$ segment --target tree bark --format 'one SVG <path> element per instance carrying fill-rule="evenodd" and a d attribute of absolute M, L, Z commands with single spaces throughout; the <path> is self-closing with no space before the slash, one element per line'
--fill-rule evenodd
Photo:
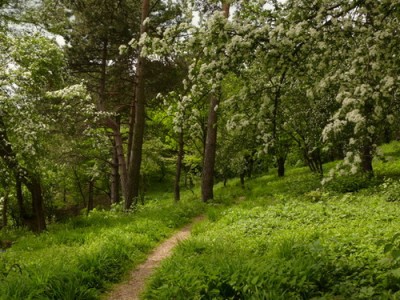
<path fill-rule="evenodd" d="M 8 210 L 8 207 L 9 193 L 7 189 L 4 195 L 3 205 L 2 210 L 2 226 L 3 228 L 7 226 L 8 224 L 7 214 Z"/>
<path fill-rule="evenodd" d="M 25 218 L 26 214 L 26 210 L 25 210 L 23 194 L 22 189 L 22 183 L 19 175 L 17 175 L 16 178 L 16 193 L 18 208 L 19 212 L 19 216 L 18 220 L 19 224 L 16 225 L 22 226 L 24 218 Z"/>
<path fill-rule="evenodd" d="M 372 155 L 373 148 L 370 142 L 365 142 L 361 151 L 361 163 L 362 171 L 366 173 L 367 175 L 372 177 L 374 175 L 373 170 L 372 162 L 373 158 L 373 153 Z"/>
<path fill-rule="evenodd" d="M 141 56 L 142 47 L 139 47 L 139 55 L 136 66 L 135 109 L 135 120 L 133 133 L 132 146 L 129 162 L 129 167 L 128 171 L 129 181 L 128 194 L 125 200 L 125 208 L 127 211 L 135 200 L 135 203 L 139 195 L 140 179 L 140 172 L 142 157 L 142 151 L 145 122 L 145 92 L 144 71 L 145 57 Z M 150 0 L 143 0 L 142 5 L 140 33 L 142 35 L 147 32 L 147 26 L 144 22 L 149 15 L 150 9 Z"/>
<path fill-rule="evenodd" d="M 184 157 L 184 137 L 183 128 L 181 128 L 181 132 L 179 133 L 178 148 L 178 153 L 176 165 L 176 172 L 174 188 L 174 194 L 175 200 L 176 202 L 180 201 L 180 181 L 181 177 L 182 165 Z"/>
<path fill-rule="evenodd" d="M 88 192 L 88 198 L 87 213 L 94 209 L 94 183 L 95 183 L 94 179 L 92 179 L 89 181 Z"/>
<path fill-rule="evenodd" d="M 202 178 L 202 184 L 201 188 L 202 192 L 202 201 L 206 202 L 209 200 L 213 199 L 214 172 L 215 163 L 216 155 L 217 133 L 217 113 L 216 109 L 218 104 L 218 99 L 215 95 L 211 95 L 210 100 L 210 107 L 208 116 L 206 145 L 205 150 L 203 167 Z"/>
<path fill-rule="evenodd" d="M 127 161 L 129 162 L 131 158 L 130 159 L 133 142 L 134 129 L 135 119 L 135 107 L 136 97 L 137 96 L 133 95 L 133 99 L 131 104 L 129 118 L 129 132 L 128 136 L 127 155 Z"/>
<path fill-rule="evenodd" d="M 111 176 L 110 198 L 110 200 L 111 204 L 118 203 L 119 201 L 120 196 L 119 189 L 119 180 L 120 182 L 119 173 L 119 168 L 118 155 L 115 143 L 115 141 L 113 141 L 112 157 Z"/>
<path fill-rule="evenodd" d="M 222 8 L 223 12 L 225 18 L 229 18 L 230 4 L 230 3 L 223 2 L 222 4 Z"/>
<path fill-rule="evenodd" d="M 30 177 L 30 182 L 27 182 L 26 185 L 31 194 L 32 198 L 32 204 L 33 218 L 31 228 L 34 231 L 39 233 L 46 229 L 45 216 L 44 211 L 42 187 L 39 179 L 34 176 Z"/>
<path fill-rule="evenodd" d="M 245 173 L 244 172 L 240 174 L 240 179 L 241 187 L 244 188 L 245 186 Z"/>
<path fill-rule="evenodd" d="M 279 156 L 278 158 L 277 156 L 277 163 L 278 173 L 278 177 L 284 177 L 285 173 L 285 160 L 287 160 L 283 157 Z"/>
<path fill-rule="evenodd" d="M 77 186 L 79 190 L 80 195 L 82 199 L 84 207 L 86 207 L 86 199 L 82 188 L 81 181 L 77 172 L 75 168 L 73 169 L 75 170 L 73 170 L 76 181 Z"/>

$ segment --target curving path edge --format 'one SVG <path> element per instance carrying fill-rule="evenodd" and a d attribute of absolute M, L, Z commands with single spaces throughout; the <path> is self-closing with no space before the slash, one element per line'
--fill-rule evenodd
<path fill-rule="evenodd" d="M 113 300 L 139 300 L 139 296 L 143 290 L 147 279 L 152 275 L 154 271 L 160 264 L 162 260 L 172 255 L 172 250 L 176 247 L 178 243 L 189 238 L 192 226 L 204 218 L 202 215 L 196 218 L 189 224 L 184 227 L 179 231 L 159 245 L 149 256 L 146 261 L 138 266 L 129 276 L 128 281 L 118 285 L 106 295 L 104 299 Z"/>

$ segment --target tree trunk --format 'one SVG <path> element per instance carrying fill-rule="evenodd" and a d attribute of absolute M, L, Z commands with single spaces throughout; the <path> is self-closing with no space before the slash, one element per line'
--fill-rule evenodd
<path fill-rule="evenodd" d="M 223 13 L 225 18 L 229 18 L 230 4 L 231 3 L 227 3 L 223 1 L 222 6 Z"/>
<path fill-rule="evenodd" d="M 119 180 L 120 182 L 119 174 L 119 170 L 118 153 L 116 148 L 115 141 L 113 142 L 112 155 L 111 176 L 110 198 L 110 200 L 111 204 L 118 203 L 119 201 L 120 196 L 119 191 Z"/>
<path fill-rule="evenodd" d="M 121 190 L 125 200 L 128 199 L 129 195 L 128 190 L 128 177 L 127 166 L 124 154 L 123 142 L 122 138 L 121 133 L 118 126 L 112 129 L 114 129 L 114 135 L 115 149 L 117 154 L 118 160 L 119 176 L 121 184 Z"/>
<path fill-rule="evenodd" d="M 202 195 L 202 201 L 205 202 L 214 198 L 213 192 L 214 178 L 214 172 L 216 155 L 217 137 L 217 123 L 218 119 L 217 110 L 219 99 L 216 95 L 212 94 L 210 100 L 210 108 L 208 116 L 207 125 L 207 130 L 206 143 L 204 153 L 204 158 L 202 176 L 202 183 L 201 187 Z M 230 4 L 223 1 L 222 6 L 223 13 L 225 18 L 229 17 Z"/>
<path fill-rule="evenodd" d="M 215 164 L 216 154 L 217 132 L 217 113 L 216 109 L 218 104 L 218 99 L 215 95 L 211 95 L 210 102 L 210 108 L 208 116 L 206 146 L 205 150 L 203 167 L 202 178 L 202 184 L 201 188 L 202 192 L 202 199 L 205 203 L 209 200 L 213 199 L 214 170 Z"/>
<path fill-rule="evenodd" d="M 176 172 L 174 188 L 174 194 L 175 200 L 177 203 L 180 199 L 180 179 L 181 177 L 182 165 L 184 157 L 184 139 L 183 128 L 181 128 L 181 132 L 179 133 L 178 148 L 178 153 L 176 165 Z"/>
<path fill-rule="evenodd" d="M 135 120 L 133 134 L 131 154 L 128 162 L 129 166 L 128 174 L 129 178 L 128 196 L 125 200 L 125 209 L 128 210 L 139 194 L 140 182 L 140 172 L 142 157 L 142 151 L 145 122 L 145 92 L 144 71 L 145 58 L 141 54 L 142 47 L 139 47 L 139 55 L 136 66 L 135 109 Z M 147 26 L 144 22 L 148 16 L 150 11 L 149 0 L 143 0 L 142 5 L 140 33 L 142 35 L 147 32 Z"/>
<path fill-rule="evenodd" d="M 16 177 L 16 193 L 18 208 L 19 211 L 18 226 L 22 226 L 24 218 L 26 217 L 26 210 L 25 210 L 23 194 L 22 189 L 22 183 L 20 178 L 18 174 Z"/>
<path fill-rule="evenodd" d="M 80 195 L 82 199 L 84 207 L 86 207 L 86 199 L 84 194 L 83 191 L 81 183 L 81 181 L 75 168 L 73 169 L 75 170 L 73 170 L 76 181 L 77 186 L 79 190 Z"/>
<path fill-rule="evenodd" d="M 371 143 L 367 142 L 365 142 L 361 151 L 361 163 L 362 171 L 366 173 L 367 175 L 372 177 L 373 176 L 373 172 L 372 159 L 373 161 L 372 147 Z"/>
<path fill-rule="evenodd" d="M 8 224 L 7 214 L 8 210 L 8 207 L 9 193 L 7 189 L 4 195 L 3 205 L 2 210 L 2 228 L 6 227 Z"/>
<path fill-rule="evenodd" d="M 26 185 L 31 194 L 32 198 L 32 209 L 33 215 L 30 222 L 28 224 L 30 223 L 32 231 L 39 233 L 45 230 L 46 228 L 44 209 L 43 202 L 43 197 L 41 184 L 39 179 L 38 179 L 33 175 L 30 176 L 30 182 L 26 182 Z"/>
<path fill-rule="evenodd" d="M 94 183 L 95 183 L 94 179 L 92 179 L 89 181 L 88 192 L 88 198 L 87 213 L 94 209 Z"/>
<path fill-rule="evenodd" d="M 283 157 L 279 156 L 277 159 L 278 176 L 279 177 L 284 177 L 285 173 L 285 160 L 287 160 Z"/>
<path fill-rule="evenodd" d="M 241 187 L 244 188 L 245 186 L 245 173 L 244 172 L 240 174 L 240 179 Z"/>
<path fill-rule="evenodd" d="M 136 97 L 134 94 L 133 97 L 130 109 L 129 120 L 129 132 L 128 136 L 127 155 L 127 161 L 129 162 L 131 158 L 131 153 L 133 142 L 134 129 L 135 119 L 135 109 Z"/>

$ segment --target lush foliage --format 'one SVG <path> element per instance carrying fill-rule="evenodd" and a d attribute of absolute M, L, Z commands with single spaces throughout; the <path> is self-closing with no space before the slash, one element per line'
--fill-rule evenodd
<path fill-rule="evenodd" d="M 130 262 L 135 265 L 155 243 L 200 211 L 202 206 L 195 201 L 174 206 L 152 200 L 144 209 L 138 206 L 134 215 L 117 212 L 120 202 L 125 201 L 124 211 L 150 199 L 156 189 L 170 184 L 175 169 L 175 200 L 179 200 L 180 186 L 184 184 L 192 191 L 202 175 L 203 201 L 211 200 L 208 210 L 210 222 L 197 228 L 197 237 L 181 246 L 176 258 L 180 265 L 171 260 L 157 276 L 146 295 L 150 298 L 295 298 L 328 297 L 383 298 L 398 297 L 399 262 L 396 230 L 400 187 L 399 180 L 398 143 L 387 145 L 386 157 L 379 152 L 379 145 L 400 139 L 400 55 L 400 0 L 224 0 L 220 1 L 178 0 L 151 1 L 147 0 L 40 0 L 34 1 L 0 0 L 0 178 L 1 244 L 18 241 L 0 257 L 0 296 L 11 298 L 91 298 L 122 273 Z M 14 238 L 24 226 L 43 235 Z M 83 212 L 89 214 L 56 226 L 60 219 Z M 225 211 L 225 205 L 234 200 L 240 201 L 239 207 Z M 267 173 L 272 168 L 277 169 L 279 177 L 289 176 L 283 180 Z M 166 279 L 178 282 L 173 289 L 163 283 Z M 110 212 L 89 211 L 96 207 L 108 208 Z M 214 178 L 223 181 L 217 185 L 214 198 L 213 188 Z M 292 165 L 310 167 L 289 170 Z"/>

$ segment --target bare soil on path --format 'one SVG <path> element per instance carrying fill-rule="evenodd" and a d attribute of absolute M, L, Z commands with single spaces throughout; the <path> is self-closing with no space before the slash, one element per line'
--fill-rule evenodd
<path fill-rule="evenodd" d="M 188 238 L 190 234 L 191 229 L 194 224 L 203 219 L 203 215 L 194 219 L 194 221 L 183 228 L 161 244 L 150 254 L 147 260 L 136 268 L 129 276 L 128 281 L 116 286 L 113 290 L 106 295 L 103 299 L 114 300 L 138 300 L 140 294 L 143 290 L 147 279 L 151 276 L 155 269 L 160 265 L 161 261 L 168 257 L 172 254 L 172 250 L 176 247 L 178 243 Z"/>

